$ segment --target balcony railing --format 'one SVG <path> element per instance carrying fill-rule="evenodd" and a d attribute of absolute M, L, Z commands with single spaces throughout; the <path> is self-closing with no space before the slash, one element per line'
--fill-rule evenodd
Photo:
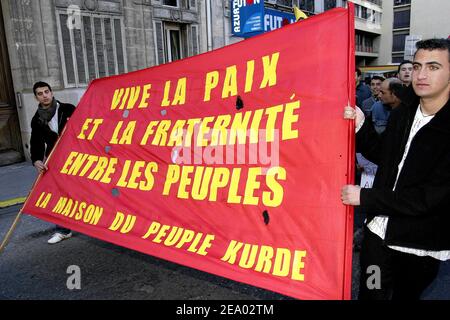
<path fill-rule="evenodd" d="M 358 28 L 362 28 L 360 27 L 365 26 L 369 29 L 372 29 L 377 32 L 379 32 L 381 28 L 381 24 L 378 22 L 374 22 L 367 19 L 362 18 L 358 17 L 355 17 L 355 20 L 359 23 L 355 26 Z"/>
<path fill-rule="evenodd" d="M 379 53 L 373 50 L 375 49 L 371 46 L 356 44 L 355 47 L 356 51 L 360 52 L 371 53 Z"/>

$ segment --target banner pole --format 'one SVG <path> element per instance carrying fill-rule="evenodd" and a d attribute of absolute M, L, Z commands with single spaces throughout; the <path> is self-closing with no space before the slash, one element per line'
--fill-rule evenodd
<path fill-rule="evenodd" d="M 346 232 L 344 266 L 343 300 L 351 300 L 352 282 L 352 271 L 353 237 L 354 215 L 354 206 L 347 206 L 346 211 Z M 354 40 L 355 36 L 354 23 L 354 4 L 349 1 L 347 11 L 348 9 L 348 99 L 350 106 L 355 107 L 355 85 L 355 47 Z M 354 184 L 355 166 L 355 122 L 354 121 L 349 121 L 348 132 L 348 159 L 347 180 L 347 184 Z"/>

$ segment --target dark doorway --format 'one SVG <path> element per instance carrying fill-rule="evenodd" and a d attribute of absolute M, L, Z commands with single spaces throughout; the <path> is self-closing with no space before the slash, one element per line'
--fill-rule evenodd
<path fill-rule="evenodd" d="M 9 58 L 7 48 L 2 8 L 0 2 L 0 166 L 6 165 L 22 161 L 24 160 L 21 133 L 18 118 L 14 95 Z"/>

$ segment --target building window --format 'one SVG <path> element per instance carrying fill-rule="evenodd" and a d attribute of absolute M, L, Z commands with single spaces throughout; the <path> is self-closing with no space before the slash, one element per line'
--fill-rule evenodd
<path fill-rule="evenodd" d="M 278 5 L 280 5 L 288 7 L 292 7 L 292 0 L 277 0 L 274 2 Z"/>
<path fill-rule="evenodd" d="M 354 6 L 355 14 L 354 12 L 355 17 L 360 18 L 362 14 L 361 13 L 362 9 L 360 8 L 363 8 L 359 5 L 355 4 Z"/>
<path fill-rule="evenodd" d="M 190 30 L 190 42 L 189 54 L 190 56 L 195 55 L 197 55 L 199 52 L 199 41 L 198 36 L 199 38 L 198 30 L 198 26 L 196 25 L 191 25 L 189 30 Z"/>
<path fill-rule="evenodd" d="M 163 0 L 163 5 L 169 6 L 178 7 L 178 0 Z"/>
<path fill-rule="evenodd" d="M 178 60 L 190 56 L 197 55 L 199 52 L 199 42 L 198 25 L 192 24 L 193 25 L 171 23 L 154 20 L 154 30 L 155 51 L 157 64 L 161 64 Z"/>
<path fill-rule="evenodd" d="M 167 58 L 167 62 L 172 62 L 180 59 L 183 57 L 182 50 L 181 35 L 181 31 L 179 27 L 175 27 L 171 26 L 170 27 L 166 27 L 166 38 Z"/>
<path fill-rule="evenodd" d="M 381 13 L 371 9 L 355 4 L 355 17 L 366 20 L 375 24 L 381 24 Z"/>
<path fill-rule="evenodd" d="M 362 50 L 362 36 L 360 34 L 356 34 L 355 37 L 355 48 L 357 52 L 363 51 Z"/>
<path fill-rule="evenodd" d="M 373 18 L 372 22 L 379 25 L 381 24 L 381 13 L 379 12 L 373 11 Z"/>
<path fill-rule="evenodd" d="M 394 29 L 403 28 L 409 28 L 410 26 L 410 9 L 407 10 L 395 11 L 394 12 L 394 18 L 393 27 Z"/>
<path fill-rule="evenodd" d="M 374 52 L 373 47 L 373 38 L 365 36 L 365 35 L 358 33 L 356 33 L 355 36 L 355 48 L 357 52 L 361 52 L 372 53 Z"/>
<path fill-rule="evenodd" d="M 314 2 L 316 1 L 312 0 L 300 0 L 299 3 L 299 8 L 304 11 L 306 11 L 309 13 L 314 13 L 315 11 Z"/>
<path fill-rule="evenodd" d="M 382 5 L 382 0 L 366 0 L 377 5 L 381 7 Z"/>
<path fill-rule="evenodd" d="M 393 44 L 392 51 L 395 52 L 403 52 L 405 47 L 405 40 L 408 35 L 407 33 L 403 34 L 394 34 L 393 37 Z"/>
<path fill-rule="evenodd" d="M 402 54 L 393 54 L 392 57 L 392 63 L 401 63 L 404 59 L 404 55 Z"/>
<path fill-rule="evenodd" d="M 127 72 L 126 59 L 123 32 L 123 22 L 121 17 L 108 15 L 102 15 L 86 13 L 81 12 L 81 19 L 79 25 L 69 28 L 67 23 L 68 17 L 66 11 L 57 11 L 57 17 L 58 37 L 63 68 L 64 82 L 66 87 L 78 87 L 87 86 L 91 80 L 102 77 L 120 74 Z"/>
<path fill-rule="evenodd" d="M 190 0 L 189 3 L 189 9 L 193 10 L 197 9 L 197 5 L 196 0 Z M 228 1 L 225 2 L 228 4 Z"/>
<path fill-rule="evenodd" d="M 411 0 L 394 0 L 394 6 L 405 5 L 410 4 L 411 2 Z"/>
<path fill-rule="evenodd" d="M 361 18 L 367 20 L 368 16 L 368 9 L 365 7 L 361 7 Z"/>
<path fill-rule="evenodd" d="M 367 36 L 364 40 L 364 46 L 363 51 L 366 52 L 372 53 L 374 52 L 373 47 L 373 39 L 368 37 Z"/>
<path fill-rule="evenodd" d="M 325 0 L 324 7 L 324 9 L 325 11 L 331 9 L 336 8 L 336 0 Z"/>

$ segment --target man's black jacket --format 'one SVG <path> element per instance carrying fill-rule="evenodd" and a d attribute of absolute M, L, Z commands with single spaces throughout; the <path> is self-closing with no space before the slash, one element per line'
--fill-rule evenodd
<path fill-rule="evenodd" d="M 69 117 L 71 116 L 75 109 L 74 105 L 62 103 L 58 101 L 59 105 L 58 114 L 58 134 L 52 131 L 47 124 L 43 124 L 39 119 L 38 111 L 36 112 L 32 119 L 31 124 L 32 133 L 31 134 L 30 147 L 31 157 L 32 163 L 39 160 L 43 161 L 44 156 L 48 156 L 52 150 L 59 136 L 62 132 L 66 124 Z"/>
<path fill-rule="evenodd" d="M 412 124 L 419 102 L 419 98 L 413 94 L 408 97 L 407 102 L 392 111 L 385 131 L 380 138 L 375 131 L 370 121 L 366 120 L 356 136 L 356 149 L 367 158 L 379 166 L 372 189 L 362 189 L 360 198 L 362 206 L 366 207 L 368 214 L 368 222 L 376 215 L 384 215 L 389 216 L 385 239 L 386 245 L 394 245 L 427 250 L 450 250 L 450 100 L 440 110 L 429 123 L 419 130 L 411 143 L 408 155 L 405 161 L 394 192 L 393 189 L 398 170 L 398 165 L 401 161 Z"/>

